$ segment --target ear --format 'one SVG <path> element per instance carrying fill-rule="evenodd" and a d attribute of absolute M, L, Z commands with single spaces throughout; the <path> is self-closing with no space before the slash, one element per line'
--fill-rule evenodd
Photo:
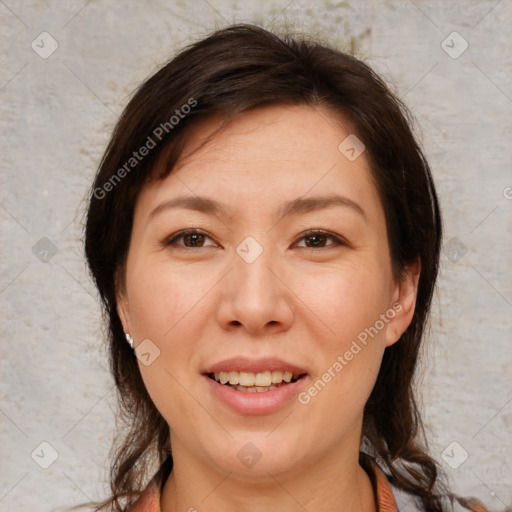
<path fill-rule="evenodd" d="M 421 268 L 421 264 L 419 258 L 417 260 L 406 267 L 404 276 L 401 281 L 397 282 L 394 288 L 393 295 L 392 309 L 396 314 L 389 322 L 387 327 L 385 340 L 386 346 L 390 346 L 399 340 L 404 331 L 408 328 L 412 320 L 415 309 L 417 294 L 418 284 Z"/>
<path fill-rule="evenodd" d="M 116 306 L 117 312 L 123 326 L 124 333 L 131 333 L 130 309 L 128 301 L 124 293 L 116 295 Z"/>

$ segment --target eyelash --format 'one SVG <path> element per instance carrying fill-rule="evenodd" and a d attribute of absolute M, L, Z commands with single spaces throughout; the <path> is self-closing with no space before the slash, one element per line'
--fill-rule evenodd
<path fill-rule="evenodd" d="M 189 247 L 182 244 L 177 244 L 176 241 L 186 236 L 194 234 L 203 235 L 208 238 L 210 238 L 207 233 L 197 229 L 189 229 L 178 232 L 172 235 L 161 244 L 167 247 L 174 246 L 179 246 L 185 249 L 202 249 L 211 246 L 201 247 Z M 316 230 L 310 230 L 302 234 L 298 241 L 302 240 L 315 235 L 320 235 L 332 240 L 333 243 L 319 249 L 325 249 L 336 246 L 347 246 L 348 244 L 340 237 L 328 231 L 318 229 Z M 310 249 L 315 250 L 315 247 L 303 247 L 306 249 Z"/>

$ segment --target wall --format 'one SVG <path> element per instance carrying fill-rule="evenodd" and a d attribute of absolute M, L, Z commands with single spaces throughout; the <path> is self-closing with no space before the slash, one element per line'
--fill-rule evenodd
<path fill-rule="evenodd" d="M 101 342 L 102 331 L 98 298 L 85 268 L 81 240 L 86 195 L 99 160 L 117 118 L 134 88 L 180 47 L 231 21 L 252 21 L 269 27 L 290 24 L 297 30 L 318 33 L 346 49 L 351 47 L 387 79 L 416 115 L 420 135 L 438 187 L 445 220 L 445 238 L 440 279 L 429 342 L 422 370 L 423 407 L 433 455 L 441 462 L 457 492 L 480 497 L 493 511 L 512 507 L 512 378 L 512 281 L 511 277 L 512 231 L 511 115 L 512 107 L 512 1 L 326 1 L 274 0 L 269 2 L 222 0 L 110 2 L 105 0 L 68 3 L 8 0 L 0 2 L 2 58 L 0 69 L 1 129 L 0 255 L 1 413 L 0 511 L 43 510 L 104 496 L 108 452 L 113 433 L 115 394 Z"/>

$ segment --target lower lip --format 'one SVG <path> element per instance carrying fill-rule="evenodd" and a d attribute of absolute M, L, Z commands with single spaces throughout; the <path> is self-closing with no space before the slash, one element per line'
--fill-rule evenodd
<path fill-rule="evenodd" d="M 297 396 L 304 384 L 307 376 L 305 376 L 296 381 L 265 392 L 243 392 L 219 383 L 205 375 L 203 376 L 208 382 L 215 396 L 223 403 L 238 413 L 254 415 L 268 414 L 277 411 L 282 408 L 290 402 Z"/>

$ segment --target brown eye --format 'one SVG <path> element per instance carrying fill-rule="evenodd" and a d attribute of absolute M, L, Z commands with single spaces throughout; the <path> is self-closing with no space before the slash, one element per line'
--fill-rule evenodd
<path fill-rule="evenodd" d="M 193 247 L 202 246 L 204 243 L 205 236 L 201 234 L 195 233 L 190 233 L 192 234 L 182 235 L 184 242 L 185 247 L 186 246 L 191 246 Z"/>
<path fill-rule="evenodd" d="M 321 247 L 325 246 L 326 241 L 328 238 L 327 236 L 320 234 L 314 234 L 316 235 L 311 235 L 305 238 L 307 246 L 308 240 L 311 245 L 308 246 L 311 247 Z"/>
<path fill-rule="evenodd" d="M 172 236 L 164 242 L 164 246 L 180 246 L 190 248 L 199 248 L 211 246 L 216 244 L 205 245 L 205 241 L 210 239 L 206 234 L 201 232 L 197 230 L 188 230 L 179 232 Z"/>
<path fill-rule="evenodd" d="M 338 237 L 328 232 L 320 231 L 312 231 L 305 234 L 299 241 L 305 240 L 305 245 L 298 244 L 299 246 L 309 248 L 321 248 L 333 246 L 338 245 L 345 245 L 343 241 Z M 330 240 L 330 243 L 326 243 Z"/>

